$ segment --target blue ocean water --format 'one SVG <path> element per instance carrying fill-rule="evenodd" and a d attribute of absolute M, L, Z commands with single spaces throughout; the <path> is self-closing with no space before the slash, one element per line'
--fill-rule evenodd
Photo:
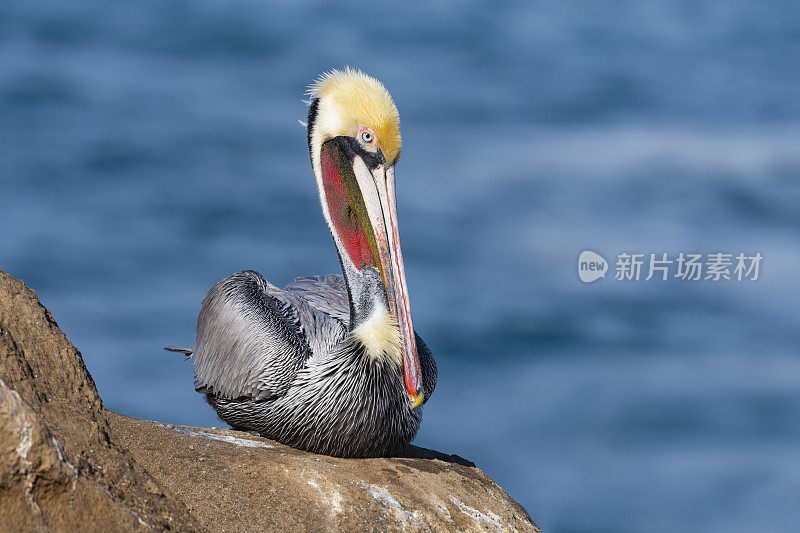
<path fill-rule="evenodd" d="M 339 271 L 336 255 L 319 207 L 305 143 L 303 89 L 320 71 L 355 65 L 385 81 L 401 112 L 405 148 L 397 169 L 400 224 L 415 325 L 437 357 L 441 374 L 416 444 L 472 458 L 551 532 L 791 531 L 800 519 L 800 312 L 800 6 L 788 1 L 497 2 L 439 1 L 406 5 L 308 2 L 274 5 L 259 1 L 27 2 L 11 0 L 0 3 L 0 267 L 33 287 L 86 359 L 106 406 L 123 414 L 188 425 L 223 425 L 193 388 L 191 364 L 160 349 L 165 344 L 191 345 L 199 304 L 213 282 L 239 269 L 254 268 L 278 285 L 300 276 Z M 587 248 L 612 260 L 618 252 L 760 252 L 764 258 L 757 282 L 617 281 L 579 282 L 575 260 Z"/>

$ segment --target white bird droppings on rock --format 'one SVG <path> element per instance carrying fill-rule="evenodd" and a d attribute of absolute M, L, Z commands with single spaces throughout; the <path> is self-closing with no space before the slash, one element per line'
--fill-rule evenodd
<path fill-rule="evenodd" d="M 358 483 L 362 488 L 366 489 L 373 498 L 384 505 L 389 513 L 396 519 L 402 522 L 411 523 L 417 522 L 421 515 L 416 511 L 409 511 L 403 508 L 397 499 L 389 492 L 387 488 L 363 482 Z"/>
<path fill-rule="evenodd" d="M 263 442 L 226 435 L 222 435 L 214 433 L 201 431 L 181 426 L 177 426 L 162 424 L 163 426 L 173 430 L 174 431 L 198 438 L 206 438 L 220 441 L 244 447 L 253 447 L 274 448 L 273 445 Z"/>
<path fill-rule="evenodd" d="M 476 521 L 495 528 L 506 529 L 502 521 L 499 516 L 492 512 L 487 510 L 484 512 L 479 511 L 473 507 L 465 504 L 453 496 L 450 496 L 450 501 L 456 505 L 461 511 L 471 517 Z"/>
<path fill-rule="evenodd" d="M 343 512 L 342 506 L 343 498 L 338 491 L 327 483 L 324 489 L 316 479 L 309 479 L 307 483 L 319 491 L 323 499 L 328 505 L 329 509 L 328 513 L 330 517 L 335 517 Z"/>

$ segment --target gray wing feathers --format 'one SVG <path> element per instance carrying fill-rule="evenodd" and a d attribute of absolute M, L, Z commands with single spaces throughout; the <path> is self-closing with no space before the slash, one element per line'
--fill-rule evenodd
<path fill-rule="evenodd" d="M 288 285 L 285 290 L 303 298 L 314 308 L 345 324 L 349 321 L 350 315 L 349 302 L 345 283 L 342 275 L 331 274 L 327 275 L 297 278 Z"/>
<path fill-rule="evenodd" d="M 198 391 L 211 393 L 231 399 L 246 396 L 257 400 L 273 398 L 285 394 L 298 369 L 311 353 L 302 336 L 302 326 L 280 290 L 267 282 L 260 274 L 252 271 L 245 271 L 231 275 L 215 284 L 204 299 L 198 320 L 194 354 L 195 386 Z"/>
<path fill-rule="evenodd" d="M 195 386 L 197 390 L 231 399 L 247 397 L 257 400 L 273 399 L 286 393 L 297 372 L 312 355 L 326 352 L 345 336 L 345 326 L 325 313 L 317 310 L 299 295 L 276 288 L 255 271 L 243 271 L 227 277 L 213 286 L 204 300 L 198 320 L 194 353 Z"/>
<path fill-rule="evenodd" d="M 340 275 L 328 274 L 330 275 L 297 278 L 286 287 L 283 293 L 286 298 L 290 298 L 296 302 L 296 308 L 299 312 L 306 339 L 314 355 L 325 355 L 345 337 L 349 318 L 349 302 L 344 281 Z"/>
<path fill-rule="evenodd" d="M 181 353 L 185 355 L 186 357 L 191 358 L 193 350 L 193 348 L 187 348 L 172 346 L 164 346 L 163 349 L 167 351 Z"/>

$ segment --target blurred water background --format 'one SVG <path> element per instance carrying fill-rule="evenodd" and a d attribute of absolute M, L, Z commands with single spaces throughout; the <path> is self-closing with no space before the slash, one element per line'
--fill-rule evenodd
<path fill-rule="evenodd" d="M 161 350 L 163 344 L 191 345 L 200 302 L 213 282 L 237 270 L 253 267 L 279 286 L 298 276 L 339 271 L 337 257 L 321 215 L 305 144 L 303 88 L 322 70 L 354 64 L 384 81 L 401 111 L 405 149 L 397 168 L 400 224 L 415 325 L 439 360 L 440 378 L 416 444 L 470 457 L 525 506 L 547 532 L 794 531 L 800 517 L 800 312 L 800 6 L 788 1 L 487 2 L 363 3 L 220 1 L 96 2 L 3 1 L 0 8 L 0 267 L 33 287 L 83 355 L 107 407 L 128 415 L 188 425 L 223 425 L 193 388 L 191 363 Z M 618 252 L 759 252 L 765 257 L 757 282 L 579 282 L 575 259 L 586 248 L 613 258 Z"/>

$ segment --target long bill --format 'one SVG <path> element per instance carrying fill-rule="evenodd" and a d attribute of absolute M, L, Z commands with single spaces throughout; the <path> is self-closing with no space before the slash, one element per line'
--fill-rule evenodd
<path fill-rule="evenodd" d="M 399 326 L 403 346 L 403 369 L 405 386 L 413 408 L 419 406 L 424 400 L 419 359 L 411 315 L 409 295 L 405 276 L 403 259 L 399 235 L 395 189 L 394 166 L 380 165 L 370 171 L 359 157 L 354 159 L 354 169 L 370 220 L 379 257 L 381 271 L 386 289 L 389 311 Z"/>
<path fill-rule="evenodd" d="M 380 169 L 380 167 L 373 172 L 384 212 L 388 239 L 377 241 L 379 249 L 389 249 L 392 278 L 391 285 L 387 283 L 387 292 L 390 304 L 399 325 L 403 342 L 403 357 L 404 379 L 413 407 L 420 405 L 424 400 L 418 351 L 416 345 L 411 315 L 409 294 L 406 282 L 399 232 L 396 203 L 394 171 L 394 166 L 385 167 L 383 175 L 375 175 Z M 379 187 L 383 177 L 384 188 Z M 384 273 L 388 270 L 384 265 Z"/>
<path fill-rule="evenodd" d="M 424 397 L 419 359 L 414 333 L 399 236 L 395 191 L 394 167 L 377 158 L 372 160 L 369 168 L 364 158 L 370 159 L 368 154 L 359 154 L 353 138 L 337 137 L 322 144 L 320 156 L 320 180 L 324 193 L 323 208 L 327 210 L 329 221 L 338 239 L 340 248 L 346 255 L 350 263 L 359 271 L 368 265 L 379 270 L 385 288 L 387 308 L 400 329 L 404 383 L 413 409 L 423 403 Z"/>

